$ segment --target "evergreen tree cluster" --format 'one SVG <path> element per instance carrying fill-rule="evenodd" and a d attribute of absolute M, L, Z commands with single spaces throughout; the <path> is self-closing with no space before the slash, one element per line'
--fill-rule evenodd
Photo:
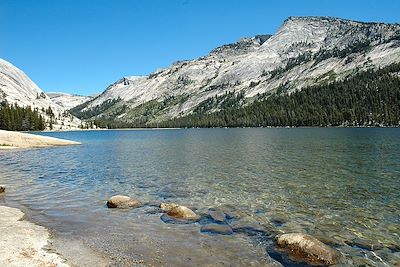
<path fill-rule="evenodd" d="M 31 109 L 31 107 L 19 107 L 17 104 L 13 105 L 8 104 L 5 100 L 0 105 L 0 129 L 6 130 L 17 131 L 40 130 L 45 130 L 45 122 L 43 117 L 39 113 L 38 109 Z"/>
<path fill-rule="evenodd" d="M 75 107 L 68 111 L 71 113 L 71 114 L 81 119 L 88 119 L 98 115 L 105 111 L 117 103 L 121 101 L 120 97 L 117 99 L 109 100 L 96 107 L 82 111 L 82 109 L 86 107 L 86 103 L 81 104 Z"/>
<path fill-rule="evenodd" d="M 400 64 L 394 64 L 385 68 L 361 72 L 343 81 L 338 81 L 323 85 L 312 86 L 290 94 L 275 94 L 264 100 L 258 100 L 247 106 L 240 108 L 230 108 L 209 114 L 198 109 L 193 114 L 157 124 L 161 127 L 249 127 L 272 126 L 400 126 Z"/>

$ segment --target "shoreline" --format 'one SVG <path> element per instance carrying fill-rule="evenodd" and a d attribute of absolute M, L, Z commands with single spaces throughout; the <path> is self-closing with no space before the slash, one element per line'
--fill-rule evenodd
<path fill-rule="evenodd" d="M 21 149 L 32 148 L 55 147 L 59 146 L 76 145 L 82 144 L 79 142 L 67 140 L 51 137 L 31 134 L 13 131 L 0 130 L 0 150 Z"/>
<path fill-rule="evenodd" d="M 0 204 L 0 230 L 2 233 L 2 237 L 0 240 L 0 247 L 5 248 L 1 254 L 0 252 L 0 266 L 56 266 L 65 267 L 70 266 L 65 259 L 51 248 L 51 236 L 49 230 L 44 227 L 25 220 L 25 214 L 19 209 L 6 206 Z"/>
<path fill-rule="evenodd" d="M 32 131 L 29 132 L 48 133 L 57 133 L 68 132 L 103 131 L 140 131 L 163 130 L 173 130 L 196 129 L 387 129 L 387 128 L 391 129 L 395 129 L 400 128 L 400 124 L 399 126 L 270 126 L 248 127 L 205 127 L 187 127 L 165 128 L 112 128 L 108 129 L 104 128 L 92 129 L 80 129 L 58 130 Z"/>

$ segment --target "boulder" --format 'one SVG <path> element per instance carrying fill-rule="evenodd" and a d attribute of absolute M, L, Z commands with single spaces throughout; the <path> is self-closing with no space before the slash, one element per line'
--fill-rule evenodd
<path fill-rule="evenodd" d="M 171 209 L 167 212 L 167 215 L 173 218 L 189 220 L 196 220 L 200 217 L 196 214 L 190 209 L 184 206 L 179 206 L 179 205 Z"/>
<path fill-rule="evenodd" d="M 294 260 L 307 262 L 307 263 L 315 265 L 332 265 L 336 263 L 337 259 L 337 252 L 332 248 L 326 245 L 317 239 L 309 235 L 298 233 L 292 233 L 288 234 L 283 234 L 277 237 L 277 244 L 280 248 L 285 250 Z"/>
<path fill-rule="evenodd" d="M 0 193 L 4 193 L 5 191 L 5 187 L 1 185 L 0 186 Z"/>
<path fill-rule="evenodd" d="M 179 206 L 178 204 L 174 203 L 161 203 L 159 206 L 160 209 L 164 212 L 168 212 L 174 208 Z"/>
<path fill-rule="evenodd" d="M 131 198 L 127 196 L 119 195 L 118 195 L 111 197 L 107 202 L 107 207 L 110 208 L 136 208 L 141 206 L 141 205 L 140 201 Z"/>
<path fill-rule="evenodd" d="M 208 224 L 201 227 L 200 231 L 203 233 L 208 233 L 225 235 L 229 235 L 233 234 L 233 230 L 232 229 L 229 225 L 225 224 L 218 224 L 212 223 L 214 224 Z"/>

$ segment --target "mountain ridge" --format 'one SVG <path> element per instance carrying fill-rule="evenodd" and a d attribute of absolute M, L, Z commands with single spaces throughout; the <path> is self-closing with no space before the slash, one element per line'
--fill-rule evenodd
<path fill-rule="evenodd" d="M 396 24 L 360 22 L 330 17 L 288 17 L 274 35 L 259 35 L 249 38 L 243 38 L 235 43 L 220 46 L 210 51 L 208 55 L 196 59 L 176 62 L 167 68 L 157 70 L 149 75 L 133 78 L 125 77 L 111 85 L 100 95 L 72 110 L 75 115 L 90 114 L 89 119 L 103 119 L 130 122 L 138 120 L 145 120 L 150 123 L 157 122 L 191 114 L 195 108 L 208 99 L 225 94 L 230 91 L 244 94 L 244 105 L 260 94 L 274 93 L 279 89 L 289 93 L 311 85 L 345 78 L 354 73 L 359 69 L 377 68 L 400 62 L 400 26 Z M 257 37 L 262 36 L 262 40 L 258 42 Z"/>
<path fill-rule="evenodd" d="M 15 104 L 21 107 L 30 107 L 42 115 L 45 120 L 47 125 L 47 129 L 53 129 L 57 130 L 68 129 L 78 129 L 82 123 L 81 120 L 68 113 L 63 107 L 53 102 L 47 94 L 40 88 L 21 70 L 6 60 L 0 58 L 0 102 L 6 102 L 10 104 Z"/>

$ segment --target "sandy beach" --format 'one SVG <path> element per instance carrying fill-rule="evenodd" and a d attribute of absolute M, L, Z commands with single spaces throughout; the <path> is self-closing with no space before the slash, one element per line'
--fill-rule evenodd
<path fill-rule="evenodd" d="M 51 137 L 34 135 L 32 134 L 10 131 L 0 130 L 0 149 L 7 149 L 26 148 L 47 147 L 56 146 L 77 145 L 81 144 L 78 142 L 72 141 L 55 138 Z"/>
<path fill-rule="evenodd" d="M 2 238 L 0 240 L 0 246 L 1 250 L 0 257 L 0 266 L 69 266 L 59 255 L 47 249 L 50 236 L 48 230 L 43 227 L 24 220 L 23 221 L 24 213 L 18 209 L 4 206 L 0 206 L 0 230 L 2 234 Z"/>

